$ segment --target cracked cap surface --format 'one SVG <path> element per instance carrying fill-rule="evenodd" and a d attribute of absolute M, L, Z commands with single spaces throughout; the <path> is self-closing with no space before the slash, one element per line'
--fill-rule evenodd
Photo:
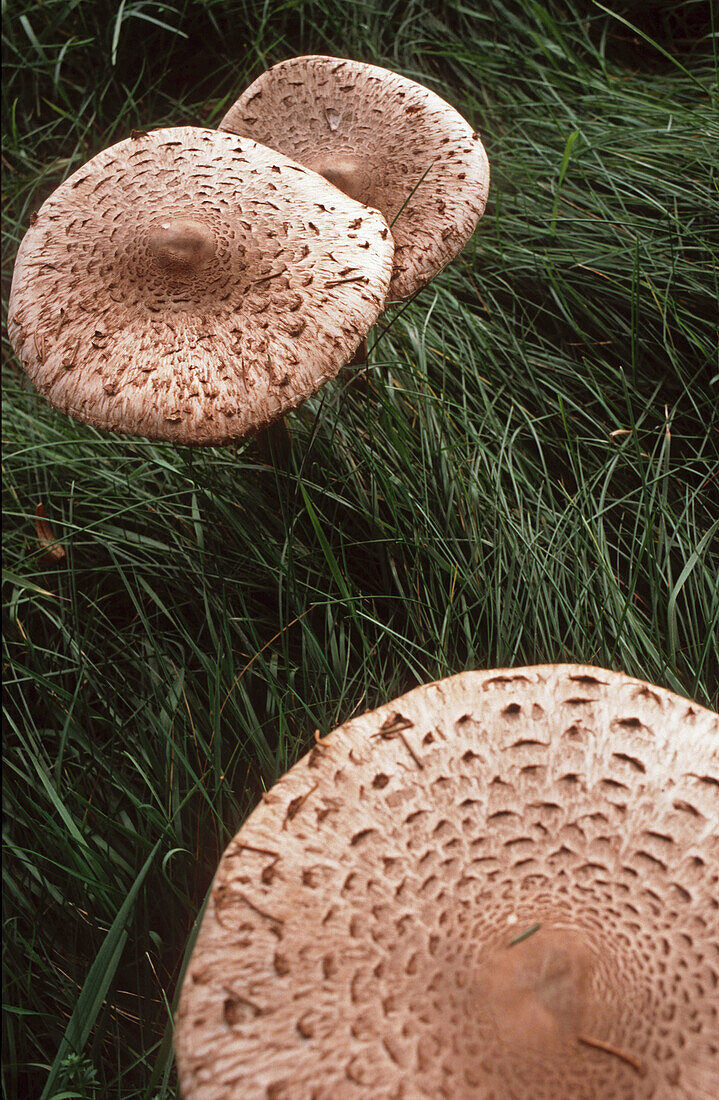
<path fill-rule="evenodd" d="M 335 730 L 278 781 L 244 825 L 222 857 L 182 989 L 174 1039 L 184 1100 L 323 1100 L 413 1098 L 551 1100 L 570 1096 L 579 1100 L 708 1100 L 719 1093 L 719 717 L 692 702 L 627 676 L 590 667 L 564 665 L 464 674 L 420 688 Z"/>
<path fill-rule="evenodd" d="M 394 269 L 388 299 L 405 300 L 428 282 L 465 246 L 485 208 L 489 185 L 489 164 L 478 134 L 450 104 L 424 86 L 383 68 L 351 60 L 322 56 L 306 56 L 283 61 L 259 76 L 228 111 L 219 127 L 263 142 L 315 170 L 360 201 L 383 212 L 395 239 Z"/>
<path fill-rule="evenodd" d="M 32 218 L 15 262 L 8 327 L 12 344 L 35 386 L 60 410 L 103 429 L 192 444 L 226 443 L 259 430 L 307 398 L 347 363 L 383 306 L 391 272 L 393 241 L 382 216 L 344 196 L 318 175 L 249 139 L 205 129 L 182 127 L 137 134 L 101 152 L 66 180 Z"/>

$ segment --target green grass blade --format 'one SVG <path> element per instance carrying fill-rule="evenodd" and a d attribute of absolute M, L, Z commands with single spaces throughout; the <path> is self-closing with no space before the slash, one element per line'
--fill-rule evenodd
<path fill-rule="evenodd" d="M 140 890 L 160 845 L 158 840 L 136 878 L 126 898 L 120 907 L 99 952 L 88 973 L 42 1092 L 40 1100 L 49 1100 L 64 1059 L 70 1053 L 78 1054 L 83 1051 L 116 972 L 128 936 L 127 927 Z"/>

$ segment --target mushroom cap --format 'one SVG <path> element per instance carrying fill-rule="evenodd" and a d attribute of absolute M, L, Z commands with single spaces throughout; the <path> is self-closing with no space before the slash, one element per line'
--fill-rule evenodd
<path fill-rule="evenodd" d="M 44 203 L 21 243 L 15 265 L 9 311 L 9 338 L 33 383 L 59 409 L 100 428 L 191 444 L 222 444 L 260 430 L 317 391 L 352 355 L 384 304 L 391 273 L 393 242 L 382 215 L 344 196 L 318 175 L 249 139 L 207 129 L 182 127 L 139 133 L 103 151 L 67 179 Z"/>
<path fill-rule="evenodd" d="M 453 107 L 422 85 L 381 67 L 325 56 L 306 56 L 283 61 L 262 74 L 239 98 L 223 118 L 219 128 L 255 138 L 323 174 L 360 201 L 382 211 L 395 239 L 394 271 L 388 297 L 392 300 L 406 299 L 432 279 L 465 246 L 485 208 L 489 184 L 489 164 L 479 136 Z"/>
<path fill-rule="evenodd" d="M 719 1095 L 719 717 L 684 698 L 627 676 L 590 667 L 563 665 L 464 674 L 416 689 L 396 701 L 349 722 L 324 739 L 271 789 L 223 854 L 182 989 L 175 1040 L 183 1100 L 343 1100 L 350 1097 L 551 1100 L 707 1098 Z"/>

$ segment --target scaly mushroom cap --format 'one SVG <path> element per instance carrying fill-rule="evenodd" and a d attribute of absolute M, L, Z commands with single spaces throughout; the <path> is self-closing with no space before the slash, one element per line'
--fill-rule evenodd
<path fill-rule="evenodd" d="M 223 854 L 182 990 L 176 1029 L 176 1049 L 183 1100 L 332 1100 L 443 1097 L 452 1100 L 620 1100 L 708 1100 L 719 1095 L 719 718 L 692 702 L 621 674 L 567 665 L 461 675 L 420 688 L 335 730 L 273 787 Z"/>
<path fill-rule="evenodd" d="M 100 428 L 185 443 L 217 445 L 257 431 L 309 397 L 349 359 L 382 309 L 391 273 L 393 240 L 381 215 L 349 199 L 312 172 L 254 141 L 217 131 L 185 127 L 136 134 L 100 153 L 65 181 L 44 203 L 22 242 L 16 259 L 9 311 L 9 337 L 34 385 L 59 409 Z"/>
<path fill-rule="evenodd" d="M 220 129 L 252 137 L 322 174 L 346 193 L 383 213 L 395 239 L 394 271 L 388 297 L 391 301 L 407 298 L 427 283 L 465 246 L 485 208 L 489 184 L 489 164 L 479 136 L 454 108 L 424 86 L 377 66 L 325 56 L 291 58 L 264 72 L 240 97 L 221 122 Z"/>

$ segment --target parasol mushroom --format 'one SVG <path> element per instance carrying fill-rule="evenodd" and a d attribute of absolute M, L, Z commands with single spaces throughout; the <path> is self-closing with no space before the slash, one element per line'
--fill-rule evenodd
<path fill-rule="evenodd" d="M 219 129 L 251 137 L 276 149 L 321 174 L 350 196 L 383 212 L 395 239 L 394 269 L 388 300 L 407 299 L 434 277 L 465 246 L 486 206 L 490 168 L 479 136 L 454 108 L 424 86 L 380 67 L 328 56 L 305 56 L 283 61 L 259 76 L 227 112 Z"/>
<path fill-rule="evenodd" d="M 348 1100 L 352 1097 L 548 1100 L 707 1099 L 719 1095 L 719 717 L 694 703 L 624 675 L 583 666 L 562 665 L 464 674 L 425 686 L 346 724 L 324 739 L 271 789 L 223 854 L 182 989 L 174 1038 L 183 1100 Z"/>
<path fill-rule="evenodd" d="M 382 216 L 339 193 L 318 175 L 247 138 L 191 127 L 140 132 L 100 153 L 65 181 L 34 215 L 16 258 L 9 311 L 9 334 L 14 347 L 33 383 L 57 408 L 101 428 L 190 444 L 222 444 L 259 431 L 310 396 L 348 361 L 383 306 L 391 271 L 393 242 Z"/>

